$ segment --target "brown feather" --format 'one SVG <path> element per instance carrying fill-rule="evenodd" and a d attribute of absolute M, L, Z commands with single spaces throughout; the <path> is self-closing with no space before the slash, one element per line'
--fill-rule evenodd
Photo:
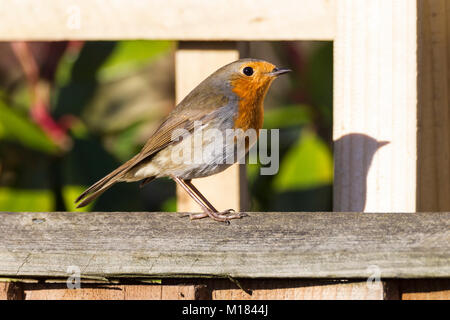
<path fill-rule="evenodd" d="M 217 108 L 212 109 L 200 108 L 185 108 L 186 105 L 191 105 L 190 100 L 188 95 L 156 130 L 154 134 L 149 139 L 142 149 L 141 152 L 112 172 L 92 185 L 79 196 L 75 201 L 76 203 L 84 199 L 77 207 L 83 207 L 95 199 L 107 189 L 117 182 L 121 181 L 125 174 L 134 167 L 138 165 L 143 161 L 148 161 L 148 158 L 169 145 L 175 142 L 172 135 L 176 129 L 184 129 L 190 132 L 194 131 L 194 122 L 198 120 L 201 121 L 209 121 L 208 114 L 225 104 L 227 100 L 222 98 L 216 101 Z M 214 99 L 215 95 L 207 94 L 204 96 L 208 99 Z"/>
<path fill-rule="evenodd" d="M 243 59 L 222 67 L 202 82 L 181 101 L 145 144 L 140 153 L 90 187 L 77 198 L 76 202 L 82 201 L 77 207 L 84 206 L 96 198 L 115 183 L 121 181 L 133 181 L 135 177 L 130 170 L 141 164 L 147 164 L 155 154 L 174 142 L 172 138 L 175 129 L 184 129 L 190 132 L 194 130 L 194 123 L 198 120 L 207 123 L 211 120 L 222 117 L 231 118 L 227 112 L 220 114 L 213 112 L 227 105 L 236 106 L 235 114 L 231 115 L 234 121 L 234 127 L 246 130 L 251 129 L 261 129 L 263 119 L 263 100 L 273 78 L 270 73 L 275 66 L 269 63 L 252 59 Z M 247 77 L 242 74 L 242 68 L 251 65 L 257 72 L 251 77 Z M 149 182 L 152 177 L 144 178 L 143 184 Z"/>

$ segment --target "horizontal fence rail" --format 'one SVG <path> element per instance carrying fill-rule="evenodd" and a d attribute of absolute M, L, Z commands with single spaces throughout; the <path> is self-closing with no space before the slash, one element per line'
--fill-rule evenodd
<path fill-rule="evenodd" d="M 271 0 L 250 1 L 246 0 L 214 1 L 186 0 L 182 1 L 172 0 L 161 1 L 157 0 L 144 1 L 140 0 L 80 0 L 76 1 L 58 0 L 50 0 L 39 2 L 31 0 L 0 1 L 0 40 L 53 40 L 82 39 L 86 40 L 129 39 L 217 40 L 333 40 L 336 22 L 336 0 L 279 0 L 275 3 Z"/>
<path fill-rule="evenodd" d="M 65 277 L 74 267 L 78 267 L 82 278 L 208 277 L 270 278 L 368 278 L 376 267 L 382 278 L 437 278 L 450 277 L 450 213 L 409 214 L 405 213 L 388 214 L 334 213 L 249 213 L 248 217 L 234 221 L 229 225 L 207 220 L 193 221 L 179 213 L 5 213 L 0 213 L 0 277 Z"/>

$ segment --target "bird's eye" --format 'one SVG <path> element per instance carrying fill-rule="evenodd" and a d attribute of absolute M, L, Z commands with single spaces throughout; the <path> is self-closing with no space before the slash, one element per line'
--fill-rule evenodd
<path fill-rule="evenodd" d="M 246 67 L 243 69 L 243 73 L 247 76 L 249 76 L 253 75 L 254 71 L 252 67 Z"/>
<path fill-rule="evenodd" d="M 272 71 L 273 72 L 277 72 L 279 69 L 275 67 Z"/>

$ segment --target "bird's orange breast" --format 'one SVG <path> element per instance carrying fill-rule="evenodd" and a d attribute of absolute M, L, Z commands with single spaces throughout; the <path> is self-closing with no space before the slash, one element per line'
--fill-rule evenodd
<path fill-rule="evenodd" d="M 238 112 L 234 121 L 234 129 L 241 129 L 245 131 L 249 129 L 254 129 L 258 131 L 262 128 L 263 124 L 264 112 L 263 102 L 269 86 L 269 84 L 263 84 L 251 82 L 244 79 L 236 79 L 231 82 L 232 86 L 232 91 L 239 97 Z"/>

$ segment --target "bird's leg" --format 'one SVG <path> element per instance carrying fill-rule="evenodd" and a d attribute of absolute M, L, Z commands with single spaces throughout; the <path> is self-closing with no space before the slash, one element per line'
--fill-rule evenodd
<path fill-rule="evenodd" d="M 207 217 L 210 210 L 210 208 L 197 197 L 193 192 L 185 183 L 182 179 L 176 177 L 172 177 L 172 179 L 182 187 L 197 204 L 203 209 L 204 213 L 196 214 L 190 214 L 190 219 L 199 219 Z"/>
<path fill-rule="evenodd" d="M 242 216 L 238 214 L 230 215 L 224 215 L 235 211 L 231 209 L 221 213 L 218 212 L 212 205 L 199 191 L 191 182 L 190 180 L 184 180 L 177 177 L 172 177 L 172 179 L 180 185 L 202 209 L 203 209 L 204 213 L 198 214 L 194 214 L 190 215 L 190 219 L 200 219 L 208 216 L 215 220 L 224 222 L 233 219 L 241 218 Z"/>
<path fill-rule="evenodd" d="M 238 219 L 243 217 L 244 216 L 238 213 L 237 212 L 236 214 L 234 209 L 228 209 L 222 212 L 218 212 L 214 207 L 192 183 L 191 180 L 183 180 L 186 184 L 191 190 L 193 192 L 208 206 L 215 217 L 223 219 L 226 219 L 226 221 L 233 219 Z M 230 213 L 235 213 L 233 214 Z"/>
<path fill-rule="evenodd" d="M 184 182 L 195 195 L 199 197 L 206 206 L 212 211 L 217 213 L 218 212 L 216 208 L 210 203 L 192 183 L 191 180 L 183 180 Z"/>

